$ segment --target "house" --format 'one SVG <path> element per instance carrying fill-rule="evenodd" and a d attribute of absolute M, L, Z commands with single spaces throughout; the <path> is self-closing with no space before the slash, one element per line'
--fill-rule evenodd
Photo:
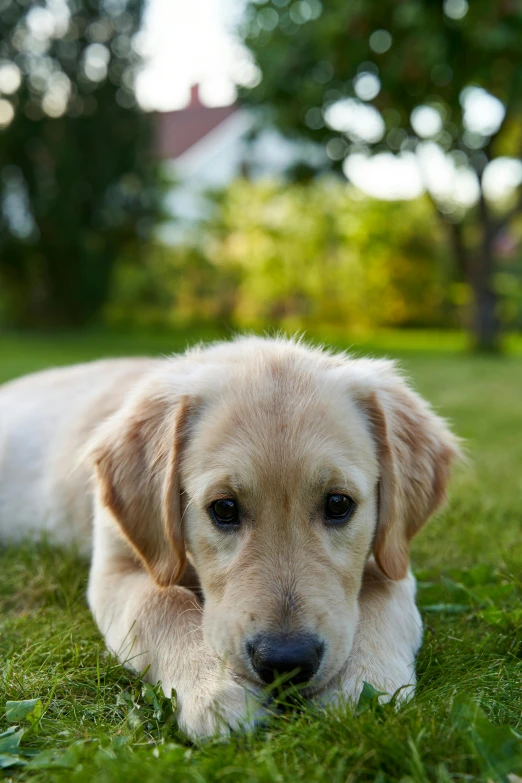
<path fill-rule="evenodd" d="M 224 188 L 236 177 L 245 174 L 252 178 L 282 176 L 287 168 L 302 159 L 303 151 L 298 145 L 287 140 L 275 130 L 263 129 L 252 139 L 257 120 L 251 110 L 237 105 L 210 107 L 200 102 L 198 85 L 192 86 L 190 103 L 181 110 L 157 113 L 157 128 L 156 149 L 165 166 L 166 171 L 175 183 L 166 198 L 166 207 L 174 222 L 162 228 L 161 237 L 166 242 L 179 242 L 203 218 L 209 214 L 211 207 L 206 192 Z"/>

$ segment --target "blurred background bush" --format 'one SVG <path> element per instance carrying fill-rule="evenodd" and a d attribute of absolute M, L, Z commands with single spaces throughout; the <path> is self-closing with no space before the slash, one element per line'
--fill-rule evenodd
<path fill-rule="evenodd" d="M 350 195 L 344 183 L 329 178 L 302 184 L 238 179 L 216 198 L 213 216 L 200 226 L 199 242 L 174 249 L 156 248 L 145 266 L 120 269 L 107 315 L 113 323 L 128 325 L 139 320 L 144 326 L 188 323 L 197 314 L 200 319 L 220 319 L 232 326 L 259 329 L 271 324 L 292 330 L 322 326 L 337 326 L 348 334 L 381 326 L 443 326 L 458 323 L 451 267 L 445 260 L 443 242 L 428 203 L 419 199 L 408 205 L 408 220 L 403 219 L 404 206 L 396 202 L 384 202 Z"/>
<path fill-rule="evenodd" d="M 516 0 L 443 0 L 292 0 L 197 2 L 190 46 L 211 70 L 228 61 L 229 92 L 192 89 L 190 100 L 164 101 L 150 96 L 202 75 L 190 69 L 157 69 L 169 46 L 169 28 L 191 11 L 185 3 L 133 0 L 0 0 L 0 323 L 1 327 L 65 328 L 91 326 L 155 330 L 210 324 L 225 328 L 337 329 L 352 335 L 385 327 L 468 328 L 476 348 L 498 350 L 502 332 L 522 328 L 522 161 L 522 5 Z M 222 25 L 228 56 L 220 58 L 220 43 L 201 54 L 208 14 Z M 153 28 L 162 28 L 163 38 L 153 38 Z"/>

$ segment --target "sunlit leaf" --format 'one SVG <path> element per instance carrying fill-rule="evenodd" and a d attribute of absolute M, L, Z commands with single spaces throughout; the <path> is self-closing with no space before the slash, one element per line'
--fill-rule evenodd
<path fill-rule="evenodd" d="M 6 720 L 10 723 L 16 723 L 26 720 L 30 725 L 34 725 L 41 717 L 43 713 L 43 705 L 41 699 L 33 699 L 18 701 L 7 701 L 5 713 Z"/>

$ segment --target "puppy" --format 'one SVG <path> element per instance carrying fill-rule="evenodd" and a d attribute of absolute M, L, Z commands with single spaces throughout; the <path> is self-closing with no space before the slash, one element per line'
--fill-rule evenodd
<path fill-rule="evenodd" d="M 125 663 L 154 683 L 160 680 L 166 693 L 177 691 L 179 725 L 194 739 L 251 725 L 263 716 L 266 689 L 278 676 L 298 685 L 304 697 L 324 703 L 356 701 L 365 680 L 390 697 L 411 693 L 415 683 L 414 660 L 421 641 L 421 622 L 415 603 L 415 584 L 409 568 L 409 541 L 443 501 L 451 462 L 459 454 L 458 443 L 445 424 L 404 381 L 390 361 L 352 358 L 285 340 L 248 337 L 195 349 L 169 359 L 108 360 L 38 373 L 6 384 L 0 391 L 0 532 L 4 541 L 15 541 L 37 530 L 47 530 L 58 543 L 76 542 L 93 551 L 87 600 L 107 645 Z"/>

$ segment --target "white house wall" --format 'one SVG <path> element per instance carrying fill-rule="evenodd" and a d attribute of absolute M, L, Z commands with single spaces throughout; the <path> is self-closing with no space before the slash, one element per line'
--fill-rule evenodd
<path fill-rule="evenodd" d="M 248 140 L 249 133 L 254 128 L 255 120 L 247 110 L 239 109 L 181 156 L 165 163 L 166 171 L 175 184 L 166 197 L 166 210 L 173 218 L 173 223 L 162 227 L 160 234 L 162 240 L 169 243 L 180 242 L 199 221 L 209 215 L 211 206 L 205 195 L 208 191 L 222 189 L 242 173 L 245 163 L 249 176 L 255 178 L 281 176 L 288 167 L 303 157 L 302 152 L 296 144 L 287 140 L 275 130 L 267 129 L 260 132 L 254 142 Z"/>

